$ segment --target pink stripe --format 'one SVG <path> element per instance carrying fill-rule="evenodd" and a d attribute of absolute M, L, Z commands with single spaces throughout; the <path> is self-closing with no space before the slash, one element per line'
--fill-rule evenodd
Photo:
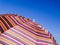
<path fill-rule="evenodd" d="M 12 19 L 18 24 L 20 24 L 14 19 L 15 18 L 11 16 Z"/>
<path fill-rule="evenodd" d="M 2 35 L 7 37 L 13 40 L 22 45 L 23 45 L 23 44 L 16 40 L 12 38 L 11 37 L 4 34 L 2 34 Z"/>
<path fill-rule="evenodd" d="M 11 43 L 7 43 L 7 40 L 5 40 L 2 38 L 0 40 L 4 40 L 4 42 L 6 41 L 7 44 L 9 44 Z"/>
<path fill-rule="evenodd" d="M 31 38 L 20 32 L 12 28 L 12 30 L 20 34 L 33 41 L 36 42 L 36 41 Z"/>

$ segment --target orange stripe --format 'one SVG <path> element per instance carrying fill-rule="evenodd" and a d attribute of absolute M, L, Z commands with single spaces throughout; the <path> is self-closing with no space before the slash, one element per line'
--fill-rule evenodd
<path fill-rule="evenodd" d="M 6 21 L 1 17 L 8 26 L 10 29 L 10 27 Z"/>
<path fill-rule="evenodd" d="M 7 16 L 4 17 L 7 19 L 14 27 L 15 25 L 11 19 Z"/>
<path fill-rule="evenodd" d="M 2 21 L 0 20 L 1 25 L 3 26 L 5 30 L 8 30 Z"/>

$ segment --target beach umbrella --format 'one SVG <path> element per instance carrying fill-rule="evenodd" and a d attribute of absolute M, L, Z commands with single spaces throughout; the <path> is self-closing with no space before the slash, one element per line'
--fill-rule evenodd
<path fill-rule="evenodd" d="M 34 21 L 29 19 L 30 18 L 26 18 L 22 16 L 20 16 L 16 14 L 1 14 L 0 17 L 0 45 L 58 45 L 56 42 L 56 41 L 52 35 L 49 31 L 39 24 L 35 22 Z"/>

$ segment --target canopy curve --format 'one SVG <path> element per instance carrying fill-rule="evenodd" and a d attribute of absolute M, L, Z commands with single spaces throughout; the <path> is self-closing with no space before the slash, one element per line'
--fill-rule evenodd
<path fill-rule="evenodd" d="M 58 45 L 56 42 L 56 41 L 50 32 L 43 27 L 39 24 L 35 22 L 32 22 L 34 21 L 29 19 L 29 18 L 22 17 L 24 16 L 20 16 L 13 14 L 3 14 L 1 15 L 0 16 L 0 44 L 5 45 Z"/>

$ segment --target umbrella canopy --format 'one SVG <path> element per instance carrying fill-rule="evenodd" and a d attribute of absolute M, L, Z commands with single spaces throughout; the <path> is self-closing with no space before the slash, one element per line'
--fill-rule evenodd
<path fill-rule="evenodd" d="M 0 15 L 0 44 L 3 45 L 58 45 L 56 42 L 56 41 L 53 36 L 52 36 L 50 32 L 47 31 L 49 30 L 47 30 L 39 24 L 35 22 L 34 21 L 29 19 L 22 16 L 20 16 L 13 14 L 4 14 Z"/>

